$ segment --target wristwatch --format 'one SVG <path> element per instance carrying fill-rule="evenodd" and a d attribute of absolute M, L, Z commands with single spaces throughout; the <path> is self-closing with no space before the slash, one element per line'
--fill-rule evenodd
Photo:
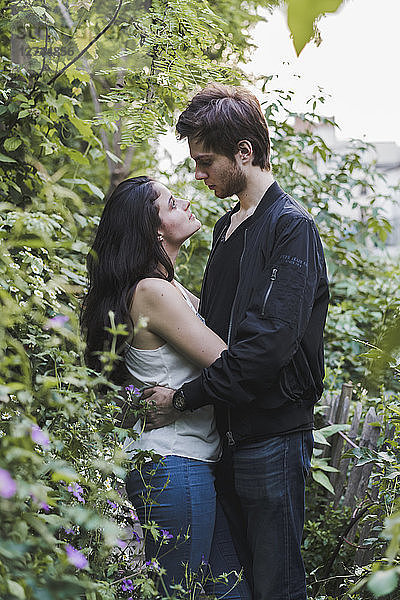
<path fill-rule="evenodd" d="M 172 400 L 173 407 L 180 412 L 184 412 L 187 408 L 187 405 L 182 387 L 174 393 Z"/>

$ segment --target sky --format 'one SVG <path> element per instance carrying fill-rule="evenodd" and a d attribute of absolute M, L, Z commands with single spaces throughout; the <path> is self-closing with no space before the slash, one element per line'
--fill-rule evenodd
<path fill-rule="evenodd" d="M 258 47 L 245 67 L 247 71 L 262 75 L 278 74 L 277 80 L 284 89 L 292 89 L 296 92 L 295 109 L 305 110 L 305 100 L 321 86 L 331 96 L 325 103 L 324 112 L 326 116 L 334 116 L 342 129 L 336 135 L 343 138 L 356 137 L 372 142 L 379 141 L 394 141 L 400 144 L 400 0 L 347 0 L 342 8 L 337 13 L 325 15 L 319 23 L 322 41 L 319 47 L 312 43 L 307 44 L 298 58 L 295 52 L 283 10 L 276 10 L 270 15 L 266 13 L 267 23 L 259 22 L 254 31 L 254 42 Z"/>
<path fill-rule="evenodd" d="M 284 10 L 275 9 L 272 14 L 265 12 L 266 22 L 260 21 L 253 30 L 253 41 L 257 47 L 250 59 L 242 68 L 249 73 L 257 75 L 278 75 L 272 86 L 283 89 L 295 90 L 293 109 L 301 111 L 306 110 L 306 100 L 316 93 L 320 85 L 329 96 L 323 106 L 318 109 L 327 116 L 333 116 L 340 127 L 335 133 L 338 139 L 361 138 L 369 142 L 394 141 L 400 146 L 400 0 L 346 0 L 343 7 L 336 13 L 323 16 L 319 23 L 322 41 L 318 47 L 313 43 L 308 43 L 297 58 L 287 24 Z M 185 159 L 188 152 L 186 143 L 177 142 L 174 133 L 170 132 L 164 138 L 164 144 L 174 158 L 174 162 Z"/>

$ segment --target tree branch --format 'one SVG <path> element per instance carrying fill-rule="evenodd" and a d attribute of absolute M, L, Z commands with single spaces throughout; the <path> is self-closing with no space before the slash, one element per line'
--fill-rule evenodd
<path fill-rule="evenodd" d="M 90 66 L 86 58 L 82 55 L 82 61 L 85 68 L 89 75 L 89 89 L 95 112 L 97 116 L 101 114 L 101 109 L 97 94 L 97 91 L 90 73 Z M 67 25 L 71 31 L 74 29 L 74 23 L 67 8 L 65 6 L 61 0 L 57 0 L 60 11 Z M 101 127 L 99 131 L 103 146 L 107 152 L 110 148 L 109 142 L 105 130 Z M 114 168 L 114 164 L 106 152 L 106 160 L 111 178 Z"/>
<path fill-rule="evenodd" d="M 108 30 L 115 21 L 120 10 L 122 5 L 123 0 L 119 0 L 119 2 L 115 12 L 113 16 L 106 26 L 97 34 L 93 40 L 87 44 L 83 50 L 66 65 L 60 70 L 48 81 L 48 85 L 52 85 L 56 80 L 58 78 L 73 64 L 82 57 L 90 47 L 97 42 L 102 35 Z"/>
<path fill-rule="evenodd" d="M 363 507 L 362 508 L 362 504 L 357 508 L 342 534 L 339 536 L 337 544 L 330 558 L 323 568 L 323 573 L 321 579 L 314 583 L 319 584 L 317 589 L 316 596 L 318 596 L 320 588 L 330 573 L 335 560 L 339 553 L 341 547 L 344 542 L 347 542 L 346 537 L 355 524 L 368 512 L 371 507 L 377 504 L 376 502 L 372 502 Z"/>
<path fill-rule="evenodd" d="M 45 45 L 43 49 L 43 55 L 41 68 L 39 72 L 35 78 L 33 86 L 29 94 L 30 98 L 33 94 L 37 86 L 38 82 L 44 71 L 48 46 L 48 26 L 46 25 L 45 41 Z"/>
<path fill-rule="evenodd" d="M 122 180 L 126 178 L 130 171 L 131 164 L 135 151 L 134 147 L 128 147 L 123 164 L 115 164 L 106 152 L 106 159 L 110 176 L 110 185 L 107 193 L 107 197 L 112 191 Z M 89 89 L 96 115 L 101 115 L 101 107 L 99 102 L 95 85 L 90 73 L 90 66 L 86 58 L 83 56 L 81 57 L 84 67 L 90 76 L 89 85 Z M 121 136 L 121 130 L 122 124 L 119 119 L 117 131 L 113 137 L 113 150 L 115 155 L 119 158 L 121 157 L 121 150 L 119 144 Z M 60 11 L 66 23 L 72 32 L 74 28 L 74 24 L 67 8 L 61 0 L 57 0 Z M 103 146 L 106 151 L 110 151 L 110 144 L 105 130 L 102 126 L 99 131 Z M 116 84 L 117 87 L 123 87 L 126 70 L 124 68 L 119 72 Z"/>
<path fill-rule="evenodd" d="M 135 149 L 134 145 L 127 148 L 127 149 L 124 161 L 124 170 L 128 176 L 129 172 L 134 154 L 135 153 Z"/>

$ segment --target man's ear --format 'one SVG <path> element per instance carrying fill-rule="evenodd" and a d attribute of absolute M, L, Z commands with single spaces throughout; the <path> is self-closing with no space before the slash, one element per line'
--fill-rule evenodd
<path fill-rule="evenodd" d="M 242 140 L 237 143 L 238 152 L 239 156 L 243 163 L 244 162 L 248 162 L 253 156 L 253 150 L 251 142 L 247 140 Z"/>

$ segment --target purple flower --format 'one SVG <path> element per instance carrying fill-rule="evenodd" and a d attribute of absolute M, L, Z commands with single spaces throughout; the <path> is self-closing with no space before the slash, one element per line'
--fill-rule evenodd
<path fill-rule="evenodd" d="M 208 561 L 206 559 L 204 554 L 202 554 L 201 563 L 201 564 L 206 566 L 209 565 Z"/>
<path fill-rule="evenodd" d="M 117 546 L 123 550 L 127 547 L 127 542 L 119 538 L 117 538 L 116 542 Z"/>
<path fill-rule="evenodd" d="M 49 513 L 50 512 L 50 508 L 48 504 L 42 501 L 39 504 L 42 509 L 45 513 Z"/>
<path fill-rule="evenodd" d="M 64 315 L 58 315 L 48 320 L 44 326 L 44 329 L 48 330 L 49 329 L 59 329 L 63 327 L 69 320 L 69 317 L 68 317 Z"/>
<path fill-rule="evenodd" d="M 173 538 L 173 535 L 167 530 L 161 529 L 161 533 L 163 538 L 163 540 L 168 540 Z"/>
<path fill-rule="evenodd" d="M 135 532 L 133 529 L 132 534 L 136 540 L 137 542 L 141 542 L 143 538 L 142 538 L 138 535 L 136 531 Z"/>
<path fill-rule="evenodd" d="M 121 587 L 123 591 L 130 591 L 134 589 L 134 587 L 133 583 L 131 579 L 124 579 L 121 584 Z"/>
<path fill-rule="evenodd" d="M 151 559 L 153 560 L 146 561 L 145 564 L 150 570 L 154 570 L 158 572 L 160 569 L 160 567 L 158 563 L 155 559 Z"/>
<path fill-rule="evenodd" d="M 74 529 L 72 528 L 64 528 L 63 526 L 64 532 L 67 534 L 74 534 L 76 533 Z"/>
<path fill-rule="evenodd" d="M 118 508 L 117 504 L 108 499 L 107 498 L 107 503 L 114 509 L 116 510 Z"/>
<path fill-rule="evenodd" d="M 71 492 L 72 492 L 73 496 L 77 498 L 78 501 L 83 503 L 84 504 L 85 504 L 85 500 L 83 496 L 82 497 L 83 492 L 83 488 L 77 483 L 73 482 L 68 486 L 67 490 Z"/>
<path fill-rule="evenodd" d="M 67 558 L 70 563 L 78 569 L 83 569 L 88 566 L 88 561 L 84 554 L 77 550 L 71 545 L 67 543 L 66 550 Z"/>
<path fill-rule="evenodd" d="M 0 495 L 4 498 L 10 498 L 16 493 L 17 487 L 16 483 L 13 479 L 8 471 L 0 468 Z"/>
<path fill-rule="evenodd" d="M 40 445 L 45 448 L 48 448 L 50 445 L 50 441 L 48 435 L 37 425 L 32 425 L 31 430 L 31 437 L 33 441 L 34 442 Z"/>
<path fill-rule="evenodd" d="M 129 509 L 130 516 L 134 521 L 138 521 L 138 518 L 135 512 L 131 509 Z"/>
<path fill-rule="evenodd" d="M 132 384 L 131 384 L 124 388 L 131 396 L 141 396 L 142 394 L 142 393 L 139 388 L 136 387 Z"/>
<path fill-rule="evenodd" d="M 42 510 L 47 513 L 50 512 L 50 508 L 48 504 L 47 503 L 43 501 L 39 501 L 35 494 L 31 493 L 30 492 L 30 496 L 35 503 L 39 505 Z"/>

